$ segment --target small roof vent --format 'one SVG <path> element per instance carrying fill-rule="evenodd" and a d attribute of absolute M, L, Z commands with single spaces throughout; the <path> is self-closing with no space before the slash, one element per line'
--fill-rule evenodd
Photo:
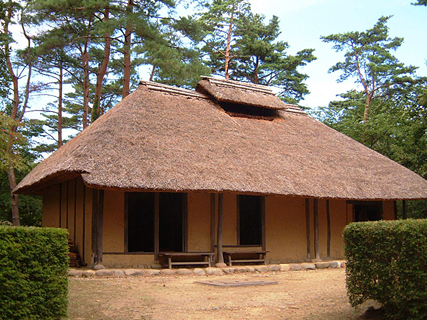
<path fill-rule="evenodd" d="M 265 108 L 275 110 L 287 109 L 287 105 L 277 97 L 269 87 L 255 84 L 245 83 L 235 81 L 218 79 L 202 76 L 202 80 L 197 84 L 196 91 L 209 94 L 217 101 L 234 104 L 252 106 L 258 108 Z"/>
<path fill-rule="evenodd" d="M 202 76 L 202 80 L 196 85 L 196 91 L 207 95 L 211 97 L 231 116 L 252 118 L 270 120 L 281 117 L 279 111 L 282 110 L 288 112 L 304 114 L 306 113 L 295 105 L 286 104 L 276 96 L 271 88 L 266 86 L 229 80 L 225 80 Z"/>

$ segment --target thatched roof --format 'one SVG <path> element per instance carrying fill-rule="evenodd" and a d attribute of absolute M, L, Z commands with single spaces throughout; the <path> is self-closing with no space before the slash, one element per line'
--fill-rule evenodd
<path fill-rule="evenodd" d="M 288 105 L 285 104 L 275 95 L 270 87 L 260 85 L 244 83 L 229 80 L 227 81 L 206 77 L 205 77 L 197 84 L 196 91 L 205 92 L 213 97 L 217 102 L 230 102 L 239 104 L 248 105 L 278 110 L 282 109 L 286 109 Z"/>
<path fill-rule="evenodd" d="M 59 149 L 27 175 L 15 189 L 17 193 L 39 193 L 47 186 L 80 174 L 85 184 L 95 188 L 112 188 L 126 190 L 189 191 L 231 192 L 254 194 L 271 194 L 295 196 L 368 200 L 379 199 L 427 199 L 427 181 L 411 171 L 344 135 L 330 128 L 295 108 L 287 106 L 281 110 L 274 110 L 277 116 L 269 121 L 252 118 L 230 116 L 206 93 L 206 79 L 200 83 L 202 93 L 142 81 L 139 88 L 78 135 Z M 244 99 L 251 86 L 241 89 L 234 86 L 232 90 L 237 93 L 237 99 L 230 95 L 229 100 L 235 103 Z M 252 91 L 251 96 L 258 96 L 258 91 Z"/>

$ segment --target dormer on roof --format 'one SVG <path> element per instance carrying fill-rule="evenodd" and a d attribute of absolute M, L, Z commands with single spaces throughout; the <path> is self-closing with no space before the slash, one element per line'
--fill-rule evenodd
<path fill-rule="evenodd" d="M 256 84 L 246 83 L 229 80 L 225 80 L 202 76 L 202 80 L 196 85 L 196 91 L 206 94 L 212 97 L 226 112 L 232 116 L 237 116 L 272 120 L 278 116 L 277 110 L 287 110 L 300 113 L 304 113 L 296 106 L 286 104 L 278 98 L 270 87 Z"/>

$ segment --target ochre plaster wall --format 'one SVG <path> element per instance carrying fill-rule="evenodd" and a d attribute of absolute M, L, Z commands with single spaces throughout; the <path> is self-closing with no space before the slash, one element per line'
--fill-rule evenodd
<path fill-rule="evenodd" d="M 91 189 L 85 187 L 81 178 L 78 178 L 69 180 L 45 189 L 43 195 L 43 203 L 42 226 L 47 227 L 57 227 L 68 228 L 69 232 L 69 237 L 75 244 L 80 255 L 85 263 L 91 263 L 91 252 L 92 206 Z"/>
<path fill-rule="evenodd" d="M 59 227 L 59 210 L 60 206 L 59 199 L 60 192 L 59 185 L 55 185 L 49 187 L 44 190 L 43 198 L 42 219 L 42 227 Z"/>
<path fill-rule="evenodd" d="M 266 248 L 269 252 L 266 257 L 270 263 L 278 263 L 296 261 L 305 261 L 307 249 L 306 231 L 305 198 L 291 198 L 275 196 L 267 196 L 265 200 L 266 242 Z"/>
<path fill-rule="evenodd" d="M 188 193 L 188 252 L 198 251 L 207 252 L 211 251 L 211 223 L 210 200 L 210 193 Z"/>
<path fill-rule="evenodd" d="M 223 209 L 223 245 L 237 245 L 237 198 L 235 194 L 224 194 Z M 216 221 L 218 221 L 218 217 L 216 217 Z"/>
<path fill-rule="evenodd" d="M 346 200 L 330 200 L 330 208 L 331 230 L 331 241 L 330 254 L 332 259 L 340 259 L 344 258 L 343 239 L 342 234 L 343 230 L 346 225 L 347 218 L 346 215 Z"/>
<path fill-rule="evenodd" d="M 103 233 L 103 252 L 125 252 L 124 235 L 125 226 L 124 207 L 125 207 L 124 198 L 125 193 L 122 191 L 109 190 L 105 190 L 104 194 Z"/>
<path fill-rule="evenodd" d="M 67 192 L 66 199 L 66 226 L 69 231 L 69 238 L 76 244 L 79 249 L 79 253 L 81 251 L 79 247 L 81 245 L 76 243 L 75 238 L 76 233 L 75 232 L 78 227 L 76 229 L 76 219 L 75 221 L 76 213 L 77 202 L 76 195 L 76 190 L 77 180 L 73 179 L 66 182 L 66 188 Z M 78 200 L 81 202 L 81 199 Z"/>
<path fill-rule="evenodd" d="M 76 178 L 48 188 L 44 191 L 42 225 L 48 227 L 68 227 L 70 234 L 70 239 L 74 240 L 80 254 L 86 263 L 91 264 L 92 240 L 92 189 L 85 187 L 81 178 Z M 307 260 L 306 207 L 306 202 L 304 198 L 298 198 L 275 196 L 266 196 L 265 201 L 265 220 L 267 260 L 271 263 L 302 261 Z M 103 259 L 106 266 L 138 266 L 155 264 L 154 255 L 145 255 L 125 254 L 125 193 L 121 191 L 110 191 L 106 190 L 104 196 L 104 201 Z M 188 193 L 188 251 L 211 251 L 211 226 L 210 193 Z M 342 232 L 347 222 L 353 222 L 353 206 L 342 200 L 330 200 L 330 228 L 331 236 L 330 259 L 344 258 Z M 234 246 L 238 244 L 238 235 L 237 196 L 233 194 L 224 194 L 223 244 Z M 319 246 L 321 259 L 327 259 L 327 215 L 326 206 L 327 200 L 318 200 L 319 206 Z M 311 258 L 315 258 L 314 247 L 314 222 L 313 199 L 310 199 L 309 225 L 311 236 L 310 247 Z M 383 201 L 383 218 L 387 220 L 394 219 L 394 201 Z M 217 235 L 218 211 L 218 195 L 216 195 L 215 236 Z M 108 252 L 121 254 L 108 254 Z"/>

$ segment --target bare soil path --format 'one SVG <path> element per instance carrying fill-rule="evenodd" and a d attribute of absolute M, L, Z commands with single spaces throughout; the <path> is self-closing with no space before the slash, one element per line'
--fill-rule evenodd
<path fill-rule="evenodd" d="M 346 293 L 344 269 L 326 269 L 320 270 L 268 273 L 252 273 L 217 276 L 169 276 L 110 278 L 70 278 L 69 302 L 69 319 L 75 319 L 216 319 L 354 319 L 358 319 L 368 307 L 376 303 L 368 303 L 356 309 L 350 306 Z M 231 287 L 210 286 L 195 282 L 212 280 L 229 281 L 276 281 L 280 283 L 274 285 Z"/>

